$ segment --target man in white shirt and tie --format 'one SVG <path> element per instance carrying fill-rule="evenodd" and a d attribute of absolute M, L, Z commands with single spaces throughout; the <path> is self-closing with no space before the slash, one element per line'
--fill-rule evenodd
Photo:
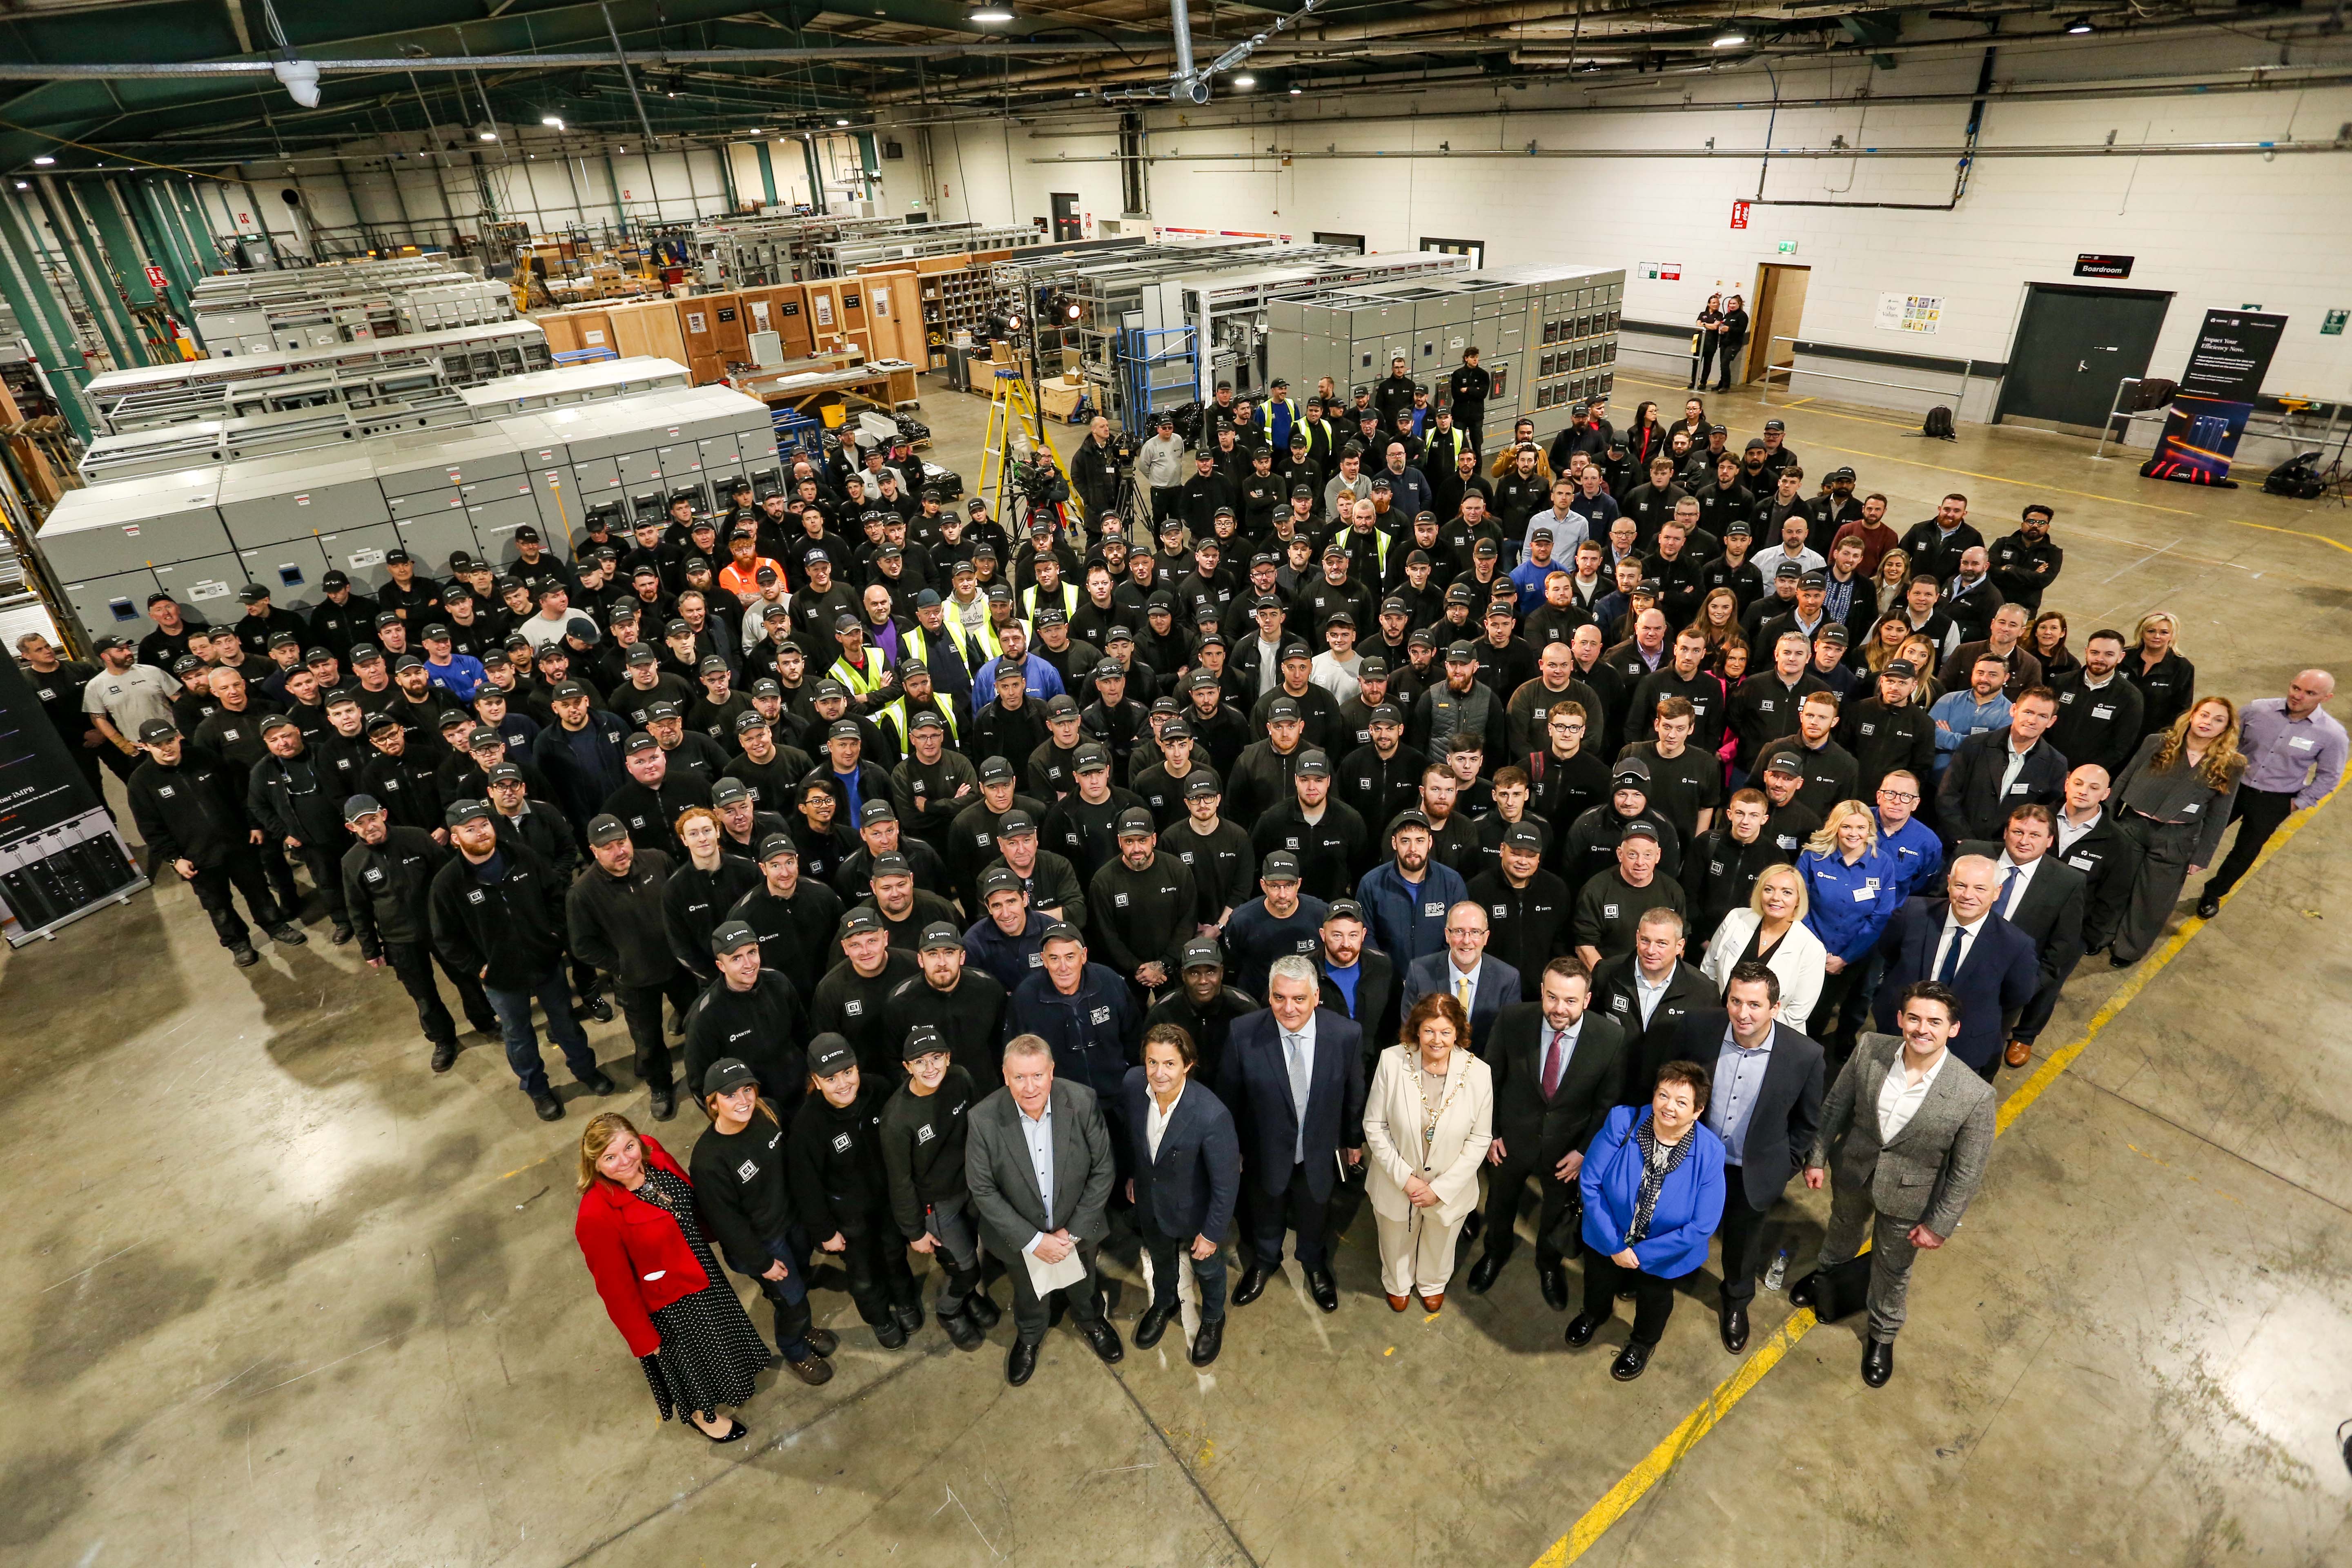
<path fill-rule="evenodd" d="M 1952 1235 L 1981 1182 L 1995 1137 L 1995 1100 L 1990 1086 L 1971 1072 L 1952 1071 L 1950 1045 L 1962 1030 L 1961 1001 L 1947 985 L 1923 980 L 1904 986 L 1895 1004 L 1900 1036 L 1864 1033 L 1830 1092 L 1805 1173 L 1806 1186 L 1818 1191 L 1834 1170 L 1833 1208 L 1815 1271 L 1794 1282 L 1790 1302 L 1843 1316 L 1853 1283 L 1845 1278 L 1867 1235 L 1871 1248 L 1866 1295 L 1870 1328 L 1861 1369 L 1866 1385 L 1882 1387 L 1893 1374 L 1893 1342 L 1906 1320 L 1908 1276 L 1918 1251 L 1940 1248 Z"/>
<path fill-rule="evenodd" d="M 1590 1010 L 1592 979 L 1576 958 L 1551 959 L 1541 973 L 1538 1001 L 1502 1009 L 1491 1038 L 1495 1103 L 1486 1210 L 1465 1226 L 1465 1236 L 1484 1235 L 1484 1252 L 1470 1272 L 1466 1286 L 1475 1295 L 1490 1289 L 1516 1244 L 1516 1225 L 1527 1182 L 1535 1177 L 1541 1192 L 1535 1231 L 1538 1276 L 1546 1303 L 1558 1312 L 1567 1306 L 1568 1289 L 1560 1242 L 1574 1240 L 1559 1234 L 1570 1208 L 1585 1146 L 1605 1119 L 1622 1080 L 1627 1035 L 1613 1017 Z"/>
<path fill-rule="evenodd" d="M 1958 853 L 1992 858 L 1997 879 L 1992 910 L 2033 941 L 2041 969 L 2039 989 L 2010 1031 L 2003 1057 L 2009 1067 L 2022 1067 L 2030 1058 L 2032 1047 L 2053 1012 L 2061 989 L 2085 952 L 2084 938 L 2089 884 L 2084 873 L 2051 853 L 2055 841 L 2057 816 L 2042 805 L 2022 805 L 2011 810 L 2000 842 L 1963 842 Z"/>
<path fill-rule="evenodd" d="M 1442 990 L 1454 997 L 1470 1021 L 1472 1051 L 1491 1065 L 1490 1045 L 1495 1024 L 1502 1009 L 1522 1002 L 1522 979 L 1512 965 L 1486 957 L 1490 919 L 1485 906 L 1465 900 L 1453 904 L 1445 915 L 1444 951 L 1423 955 L 1407 966 L 1402 1005 L 1407 1013 L 1422 996 Z"/>

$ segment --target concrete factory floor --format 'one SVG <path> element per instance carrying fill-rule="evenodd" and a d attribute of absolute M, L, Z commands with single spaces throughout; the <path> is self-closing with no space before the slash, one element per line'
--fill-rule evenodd
<path fill-rule="evenodd" d="M 1858 1380 L 1859 1319 L 1785 1341 L 1786 1296 L 1759 1296 L 1749 1379 L 1715 1337 L 1712 1281 L 1696 1279 L 1646 1377 L 1621 1386 L 1605 1371 L 1624 1314 L 1591 1352 L 1568 1352 L 1523 1248 L 1489 1297 L 1457 1291 L 1434 1321 L 1385 1310 L 1368 1217 L 1339 1249 L 1342 1310 L 1325 1317 L 1293 1279 L 1233 1316 L 1223 1360 L 1202 1376 L 1171 1341 L 1107 1370 L 1064 1328 L 1025 1390 L 1003 1383 L 1010 1317 L 980 1355 L 959 1354 L 931 1323 L 902 1352 L 881 1351 L 837 1289 L 817 1302 L 843 1342 L 829 1387 L 764 1378 L 747 1444 L 722 1449 L 664 1426 L 593 1291 L 571 1237 L 574 1143 L 592 1100 L 555 1127 L 534 1121 L 493 1042 L 474 1036 L 452 1074 L 434 1077 L 397 984 L 321 939 L 234 971 L 185 889 L 173 885 L 0 960 L 11 1046 L 0 1068 L 23 1213 L 1 1247 L 9 1374 L 0 1556 L 22 1564 L 510 1563 L 2311 1563 L 2352 1562 L 2352 1490 L 2331 1434 L 2352 1409 L 2352 1197 L 2345 1006 L 2352 989 L 2352 814 L 2339 801 L 2300 823 L 2210 927 L 2185 930 L 2127 974 L 2095 959 L 2076 978 L 2033 1066 L 2002 1076 L 2014 1116 L 1958 1242 L 1920 1263 L 1895 1382 L 1874 1393 Z M 2035 499 L 2054 503 L 2067 565 L 2051 601 L 2083 633 L 2170 607 L 2208 691 L 2264 696 L 2315 659 L 2347 666 L 2352 515 L 2262 496 L 2153 483 L 2071 437 L 1967 426 L 1958 445 L 1921 441 L 1895 417 L 1804 402 L 1784 413 L 1805 461 L 1852 463 L 1906 525 L 1958 489 L 1991 534 Z M 941 458 L 975 481 L 985 403 L 926 385 Z M 1829 1195 L 1797 1193 L 1782 1212 L 1801 1262 L 1811 1260 Z M 1135 1268 L 1112 1266 L 1122 1331 L 1142 1305 Z M 1716 400 L 1743 439 L 1764 417 L 1750 396 Z M 629 1050 L 617 1023 L 593 1036 L 625 1084 Z M 660 1131 L 683 1153 L 698 1121 L 690 1109 Z"/>

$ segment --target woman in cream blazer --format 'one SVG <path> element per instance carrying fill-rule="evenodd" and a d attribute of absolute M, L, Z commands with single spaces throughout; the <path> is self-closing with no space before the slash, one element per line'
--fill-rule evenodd
<path fill-rule="evenodd" d="M 1759 955 L 1780 982 L 1780 1007 L 1779 1022 L 1801 1033 L 1809 1033 L 1806 1024 L 1825 984 L 1826 948 L 1804 922 L 1810 901 L 1804 880 L 1793 867 L 1780 864 L 1758 874 L 1748 908 L 1727 913 L 1709 943 L 1700 967 L 1720 994 L 1735 967 L 1746 958 Z"/>
<path fill-rule="evenodd" d="M 1400 1042 L 1381 1052 L 1367 1100 L 1364 1115 L 1368 1194 L 1377 1221 L 1384 1288 L 1391 1310 L 1404 1312 L 1418 1293 L 1427 1312 L 1441 1310 L 1462 1226 L 1477 1204 L 1477 1173 L 1492 1142 L 1493 1079 L 1487 1064 L 1471 1053 L 1469 1026 L 1457 999 L 1441 991 L 1423 997 L 1407 1015 Z"/>

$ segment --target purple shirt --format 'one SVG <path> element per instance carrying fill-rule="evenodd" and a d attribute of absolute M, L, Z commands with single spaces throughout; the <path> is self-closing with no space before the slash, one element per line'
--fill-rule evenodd
<path fill-rule="evenodd" d="M 2268 793 L 2293 793 L 2294 809 L 2307 808 L 2335 788 L 2345 773 L 2348 741 L 2345 727 L 2321 708 L 2300 719 L 2288 716 L 2284 698 L 2266 698 L 2249 702 L 2241 715 L 2240 750 L 2251 760 L 2242 785 Z"/>

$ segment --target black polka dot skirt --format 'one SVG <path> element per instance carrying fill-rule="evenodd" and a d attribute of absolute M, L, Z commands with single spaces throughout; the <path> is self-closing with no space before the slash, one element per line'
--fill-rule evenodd
<path fill-rule="evenodd" d="M 712 1419 L 722 1407 L 740 1406 L 751 1398 L 756 1375 L 768 1366 L 769 1352 L 741 1306 L 700 1232 L 689 1184 L 648 1163 L 648 1185 L 656 1190 L 709 1281 L 706 1288 L 655 1311 L 651 1318 L 662 1339 L 658 1351 L 639 1359 L 664 1421 L 693 1412 Z"/>

